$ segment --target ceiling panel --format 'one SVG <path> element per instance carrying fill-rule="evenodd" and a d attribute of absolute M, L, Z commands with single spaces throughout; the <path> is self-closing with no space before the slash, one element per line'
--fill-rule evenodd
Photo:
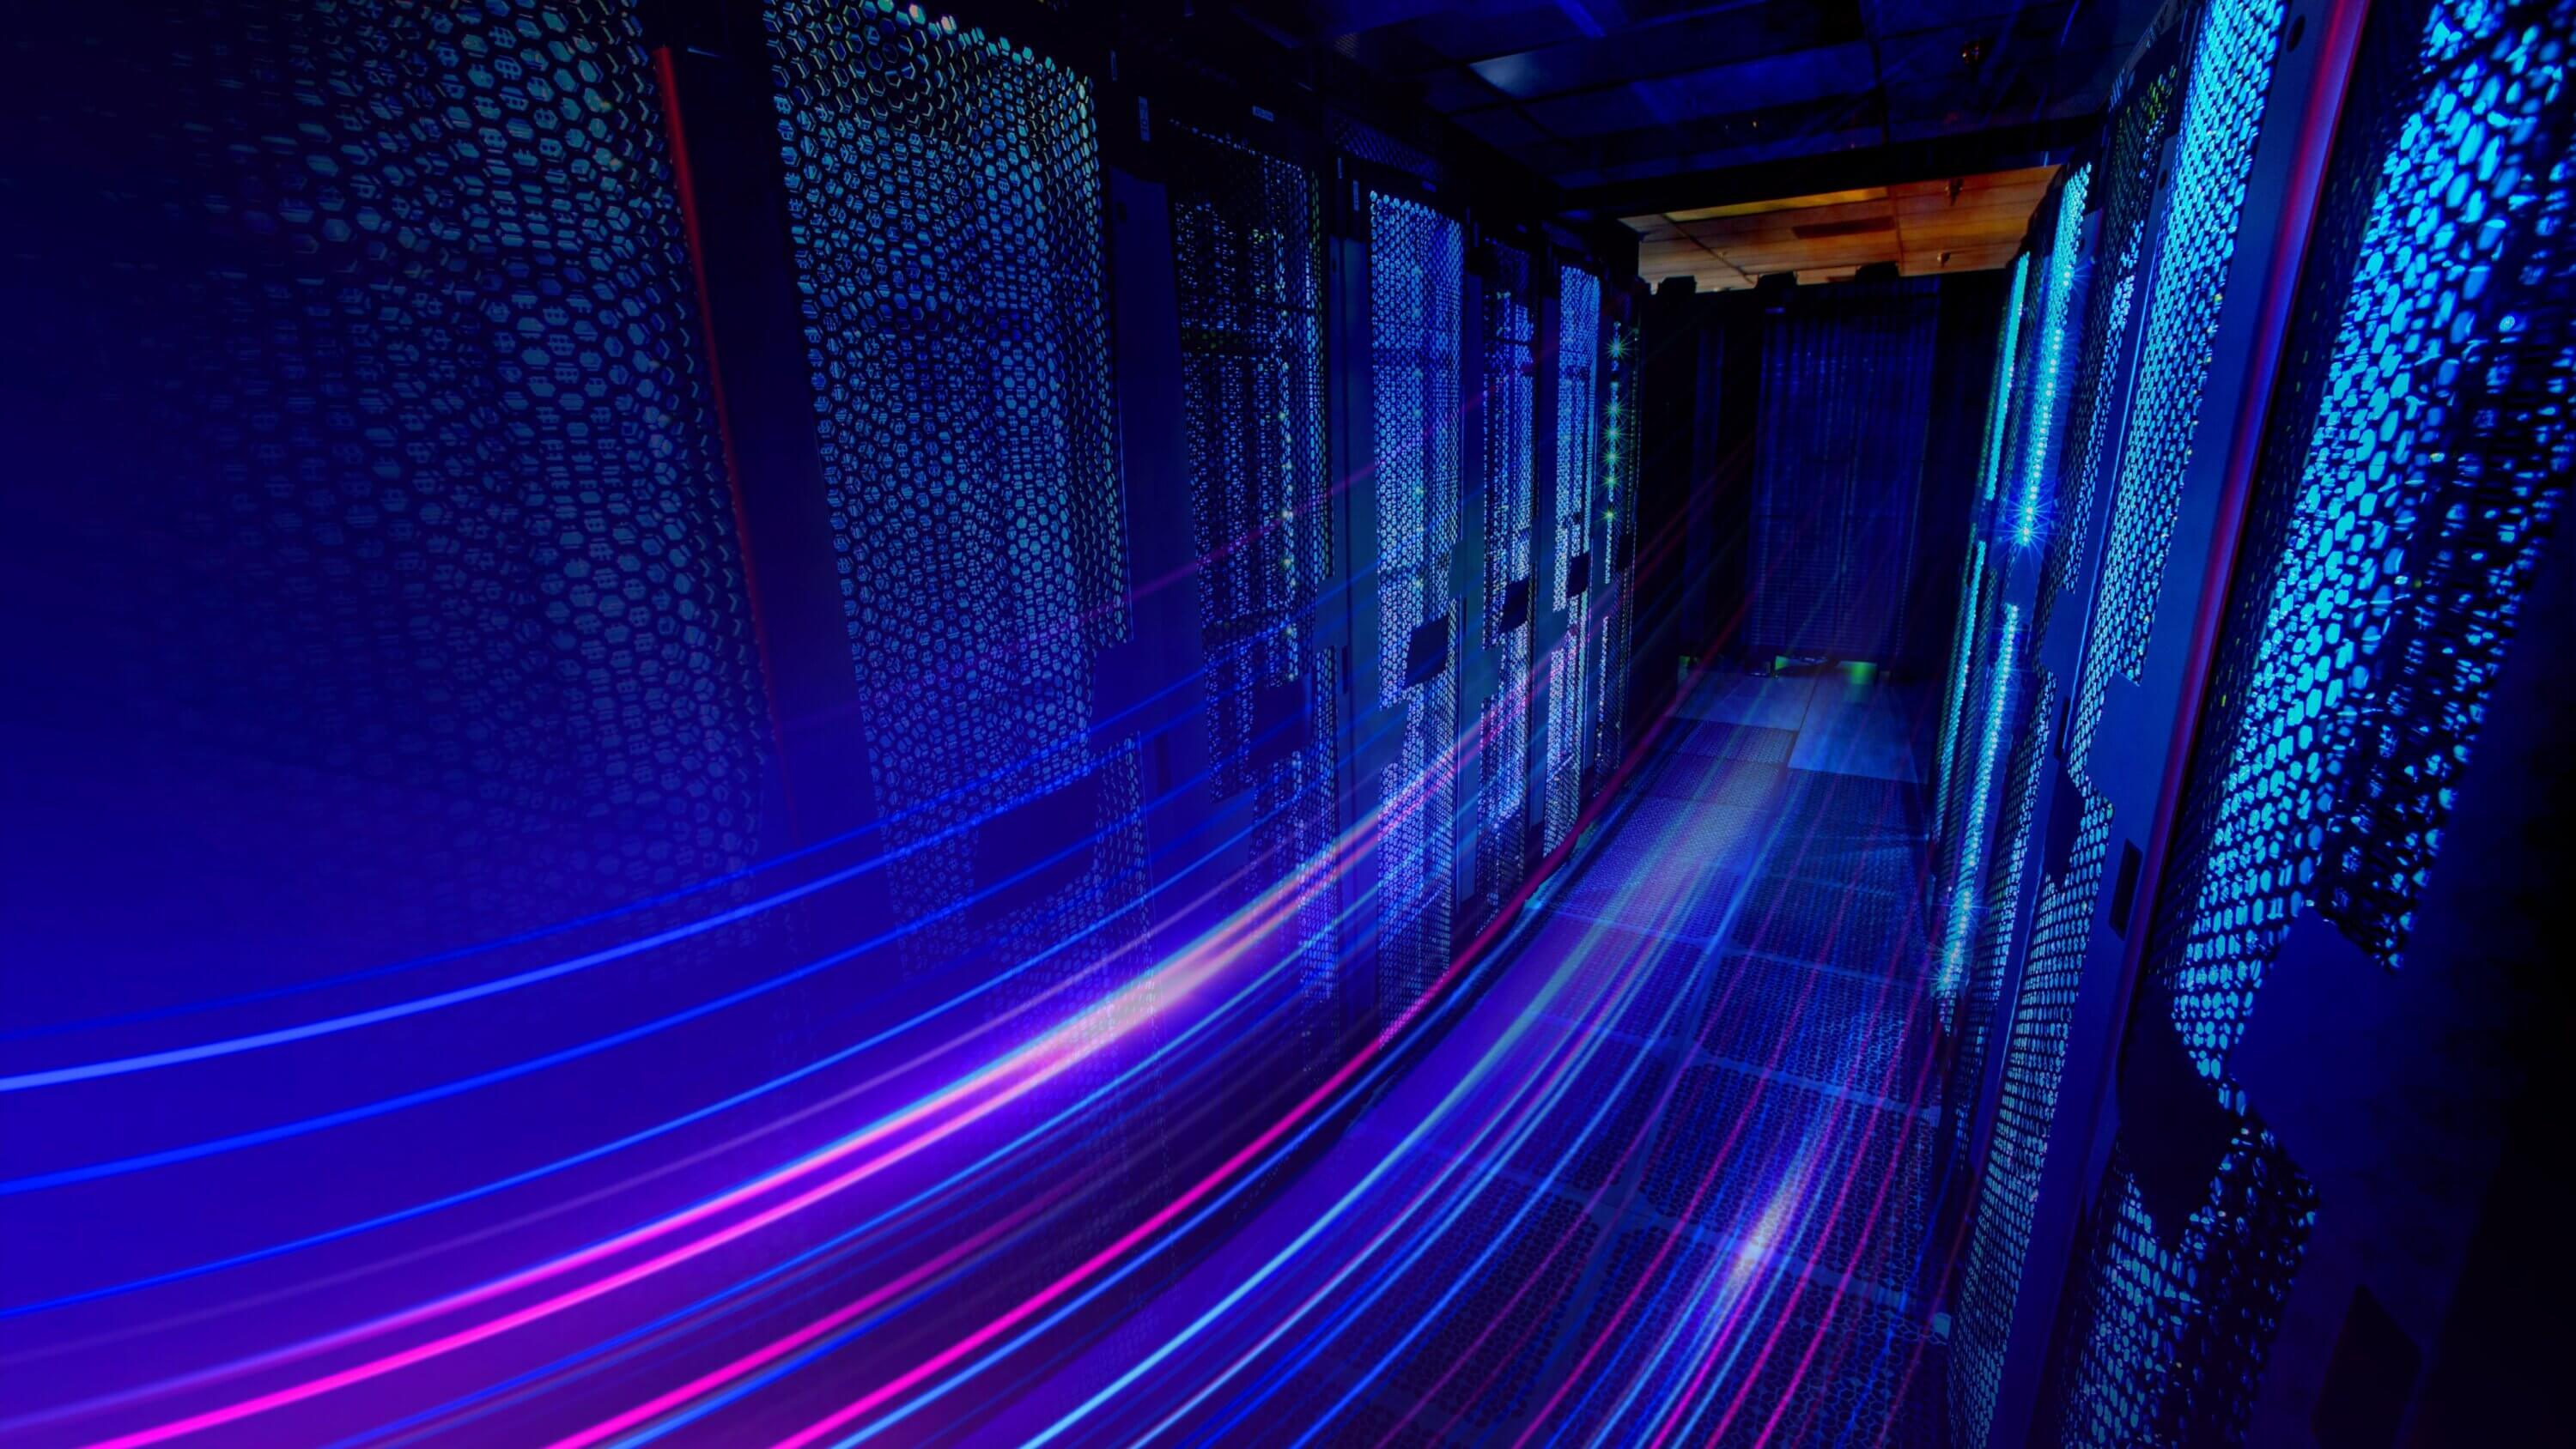
<path fill-rule="evenodd" d="M 1478 73 L 1514 98 L 1528 99 L 1575 90 L 1598 89 L 1756 59 L 1776 58 L 1786 62 L 1817 46 L 1861 39 L 1859 30 L 1831 27 L 1827 13 L 1837 7 L 1793 2 L 1731 8 L 1650 23 L 1625 25 L 1540 48 L 1497 56 L 1474 63 Z"/>
<path fill-rule="evenodd" d="M 1407 26 L 1422 44 L 1456 64 L 1583 39 L 1586 33 L 1563 6 L 1551 3 L 1533 4 L 1483 4 L 1454 7 L 1446 12 L 1410 21 Z"/>
<path fill-rule="evenodd" d="M 1803 50 L 1795 56 L 1726 64 L 1664 79 L 1639 82 L 1635 88 L 1652 96 L 1678 116 L 1733 113 L 1869 92 L 1878 83 L 1872 45 L 1861 42 Z"/>
<path fill-rule="evenodd" d="M 1673 114 L 1652 109 L 1638 87 L 1623 86 L 1607 92 L 1593 92 L 1527 102 L 1515 108 L 1552 134 L 1569 139 L 1580 139 L 1641 130 L 1660 131 L 1677 123 Z"/>

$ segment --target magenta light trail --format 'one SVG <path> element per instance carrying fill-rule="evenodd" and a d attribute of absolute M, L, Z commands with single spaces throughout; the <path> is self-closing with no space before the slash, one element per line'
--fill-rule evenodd
<path fill-rule="evenodd" d="M 550 1278 L 663 1236 L 750 1201 L 926 1121 L 983 1089 L 982 1098 L 899 1145 L 759 1213 L 595 1282 L 400 1352 L 100 1442 L 117 1448 L 154 1443 L 266 1413 L 412 1366 L 561 1312 L 746 1236 L 904 1161 L 1027 1095 L 1189 997 L 1288 916 L 1302 896 L 1336 881 L 1362 852 L 1343 849 L 1328 870 L 1310 869 L 1279 884 L 1252 908 L 1025 1048 L 822 1151 L 693 1206 L 584 1249 L 440 1300 L 261 1355 L 22 1419 L 21 1424 L 55 1421 L 233 1378 L 425 1321 Z M 1284 1134 L 1411 1024 L 1435 993 L 1428 993 L 1307 1099 L 1192 1190 L 1049 1291 L 1046 1301 L 1163 1225 Z M 1473 743 L 1464 739 L 1448 748 L 1433 768 L 1457 770 Z M 1391 818 L 1381 810 L 1351 832 L 1365 840 L 1383 833 Z M 989 1329 L 978 1344 L 1044 1304 L 1034 1299 L 1021 1313 Z M 1453 961 L 1440 983 L 1452 981 L 1472 952 Z"/>
<path fill-rule="evenodd" d="M 993 1320 L 849 1404 L 777 1442 L 777 1449 L 798 1449 L 883 1406 L 1047 1306 L 1179 1216 L 1310 1115 L 1380 1053 L 1451 988 L 1467 965 L 1475 961 L 1513 911 L 1507 910 L 1498 915 L 1389 1026 L 1347 1060 L 1289 1111 L 1179 1196 L 1070 1271 Z M 1660 720 L 1614 779 L 1624 778 L 1664 722 Z M 1515 907 L 1547 872 L 1541 869 L 1514 899 Z M 1454 757 L 1472 736 L 1471 732 L 1447 753 Z M 1580 834 L 1577 830 L 1557 849 L 1566 851 Z"/>

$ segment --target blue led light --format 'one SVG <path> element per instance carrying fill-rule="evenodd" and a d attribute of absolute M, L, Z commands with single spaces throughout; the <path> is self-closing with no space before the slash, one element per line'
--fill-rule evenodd
<path fill-rule="evenodd" d="M 1980 479 L 1979 496 L 1981 502 L 1992 501 L 2004 457 L 2011 418 L 2023 299 L 2028 276 L 2029 253 L 2017 254 L 2007 290 L 2006 309 L 2000 338 L 1996 380 L 1992 391 Z"/>
<path fill-rule="evenodd" d="M 2069 319 L 2081 304 L 2076 285 L 2081 222 L 2092 173 L 2090 165 L 2076 168 L 2063 186 L 2044 283 L 2042 319 L 2026 434 L 2027 444 L 2020 494 L 2013 524 L 2014 543 L 2023 549 L 2035 546 L 2041 534 L 2043 485 L 2054 452 L 2056 411 Z"/>
<path fill-rule="evenodd" d="M 1989 696 L 1985 704 L 1973 789 L 1968 799 L 1961 865 L 1951 878 L 1948 926 L 1944 936 L 1936 989 L 1945 999 L 1957 996 L 1970 947 L 1976 894 L 1982 885 L 1987 839 L 1987 823 L 1998 760 L 2008 725 L 2010 693 L 2019 642 L 2020 610 L 2015 604 L 2003 605 L 2003 617 L 1990 670 Z"/>

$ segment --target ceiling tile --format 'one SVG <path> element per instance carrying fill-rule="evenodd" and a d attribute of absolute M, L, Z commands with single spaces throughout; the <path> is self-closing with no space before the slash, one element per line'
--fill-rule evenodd
<path fill-rule="evenodd" d="M 1485 142 L 1527 163 L 1539 149 L 1553 145 L 1555 138 L 1534 124 L 1515 107 L 1497 107 L 1462 113 L 1454 118 L 1459 124 Z"/>
<path fill-rule="evenodd" d="M 1804 50 L 1788 55 L 1713 67 L 1678 76 L 1640 83 L 1637 87 L 1675 116 L 1697 116 L 1749 111 L 1827 97 L 1845 96 L 1867 91 L 1876 84 L 1877 74 L 1870 47 L 1862 42 Z"/>
<path fill-rule="evenodd" d="M 1516 97 L 1527 99 L 1569 90 L 1616 85 L 1766 57 L 1784 57 L 1798 51 L 1860 38 L 1834 34 L 1827 28 L 1825 9 L 1801 0 L 1773 0 L 1769 3 L 1618 29 L 1605 34 L 1478 61 L 1474 67 L 1486 79 Z"/>
<path fill-rule="evenodd" d="M 1635 88 L 1624 86 L 1523 103 L 1523 108 L 1532 119 L 1555 134 L 1569 138 L 1586 138 L 1670 127 L 1675 123 L 1672 114 L 1652 109 Z"/>
<path fill-rule="evenodd" d="M 1409 22 L 1407 27 L 1425 45 L 1460 63 L 1542 48 L 1551 44 L 1582 39 L 1585 32 L 1555 3 L 1464 6 Z"/>
<path fill-rule="evenodd" d="M 1509 104 L 1509 99 L 1464 66 L 1454 66 L 1426 73 L 1416 78 L 1421 100 L 1431 108 L 1454 116 L 1463 111 Z"/>

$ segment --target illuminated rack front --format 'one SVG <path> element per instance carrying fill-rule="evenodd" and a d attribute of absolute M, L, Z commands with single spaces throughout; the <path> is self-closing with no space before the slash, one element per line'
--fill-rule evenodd
<path fill-rule="evenodd" d="M 1380 927 L 1379 1010 L 1390 1021 L 1446 969 L 1451 948 L 1454 796 L 1462 752 L 1457 748 L 1454 620 L 1449 617 L 1451 556 L 1458 543 L 1462 461 L 1459 435 L 1461 298 L 1464 270 L 1463 228 L 1457 220 L 1410 199 L 1373 192 L 1369 198 L 1369 309 L 1375 512 L 1374 586 L 1378 611 L 1376 705 L 1391 713 L 1398 736 L 1377 781 L 1378 836 L 1374 848 Z"/>
<path fill-rule="evenodd" d="M 1563 633 L 1547 657 L 1547 702 L 1543 849 L 1553 851 L 1568 839 L 1580 808 L 1593 718 L 1599 691 L 1589 669 L 1599 650 L 1594 642 L 1590 593 L 1593 570 L 1591 516 L 1600 458 L 1600 407 L 1598 367 L 1602 349 L 1601 291 L 1598 279 L 1571 266 L 1559 267 L 1554 372 L 1556 396 L 1552 509 L 1553 555 L 1550 607 L 1563 620 Z"/>

